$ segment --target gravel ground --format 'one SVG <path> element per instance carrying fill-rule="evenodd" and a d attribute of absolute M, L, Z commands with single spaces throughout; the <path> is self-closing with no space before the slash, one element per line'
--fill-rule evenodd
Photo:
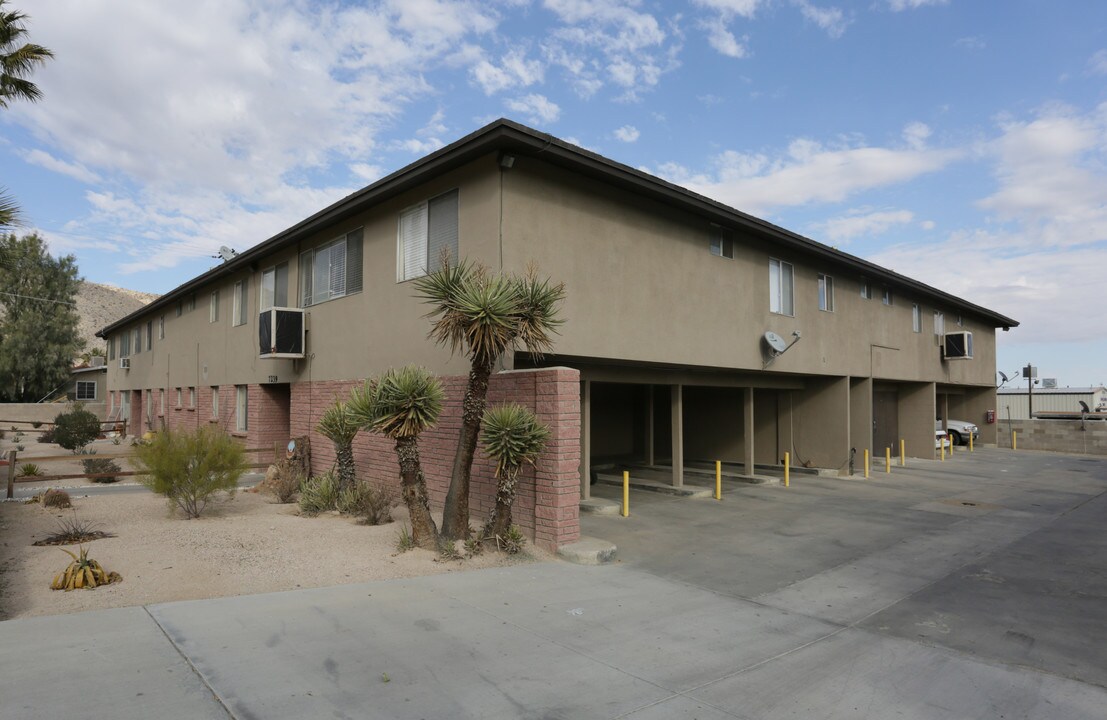
<path fill-rule="evenodd" d="M 210 505 L 201 519 L 189 520 L 168 512 L 165 499 L 143 491 L 82 497 L 70 490 L 78 519 L 98 524 L 96 528 L 117 535 L 85 545 L 106 570 L 120 572 L 124 581 L 92 590 L 50 591 L 49 582 L 71 559 L 57 547 L 31 545 L 56 531 L 59 518 L 71 517 L 74 510 L 60 511 L 18 502 L 0 503 L 0 619 L 71 613 L 96 609 L 334 585 L 475 569 L 549 559 L 549 555 L 528 545 L 524 555 L 511 557 L 493 551 L 460 561 L 439 561 L 434 553 L 417 549 L 398 554 L 395 545 L 400 523 L 369 527 L 333 514 L 311 518 L 300 516 L 296 505 L 278 505 L 262 494 L 241 491 L 232 499 Z"/>

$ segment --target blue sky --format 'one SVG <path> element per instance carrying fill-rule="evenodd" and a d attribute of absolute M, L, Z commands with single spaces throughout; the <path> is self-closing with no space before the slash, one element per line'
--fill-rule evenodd
<path fill-rule="evenodd" d="M 235 0 L 153 3 L 142 0 L 15 0 L 14 6 L 30 15 L 30 38 L 52 49 L 57 57 L 33 76 L 46 98 L 0 111 L 0 180 L 22 204 L 30 228 L 46 236 L 55 252 L 75 254 L 87 279 L 161 293 L 210 267 L 221 244 L 244 250 L 327 204 L 500 116 L 510 117 L 1016 318 L 1023 326 L 999 335 L 999 369 L 1010 372 L 1030 361 L 1062 385 L 1107 384 L 1107 4 L 1100 0 L 973 2 L 966 0 L 692 0 L 688 2 L 558 0 L 330 2 Z"/>

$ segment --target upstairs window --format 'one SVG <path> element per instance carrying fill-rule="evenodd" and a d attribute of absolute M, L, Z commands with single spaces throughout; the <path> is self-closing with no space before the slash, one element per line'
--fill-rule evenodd
<path fill-rule="evenodd" d="M 158 340 L 165 340 L 165 315 L 161 315 L 159 318 L 158 333 Z"/>
<path fill-rule="evenodd" d="M 141 332 L 140 328 L 136 328 L 132 329 L 132 342 L 133 350 L 136 355 L 142 352 Z"/>
<path fill-rule="evenodd" d="M 941 338 L 945 333 L 944 324 L 944 313 L 940 311 L 934 311 L 933 317 L 934 321 L 934 333 L 940 344 Z"/>
<path fill-rule="evenodd" d="M 282 263 L 262 272 L 260 291 L 260 300 L 259 311 L 263 312 L 274 307 L 288 307 L 288 263 Z"/>
<path fill-rule="evenodd" d="M 153 341 L 153 321 L 148 321 L 146 325 L 146 350 L 151 350 Z"/>
<path fill-rule="evenodd" d="M 130 331 L 125 331 L 121 333 L 120 340 L 120 350 L 119 355 L 122 359 L 130 356 L 130 341 L 131 335 Z"/>
<path fill-rule="evenodd" d="M 195 308 L 195 295 L 193 294 L 184 300 L 184 312 L 192 312 Z"/>
<path fill-rule="evenodd" d="M 917 333 L 921 333 L 921 310 L 919 305 L 916 303 L 912 305 L 912 314 L 913 332 Z"/>
<path fill-rule="evenodd" d="M 819 274 L 818 279 L 819 309 L 823 311 L 830 312 L 834 312 L 834 288 L 833 279 L 830 275 Z"/>
<path fill-rule="evenodd" d="M 219 290 L 211 292 L 209 308 L 209 323 L 214 323 L 219 321 Z"/>
<path fill-rule="evenodd" d="M 860 284 L 860 297 L 864 299 L 872 299 L 872 287 L 870 283 L 866 280 L 862 280 Z"/>
<path fill-rule="evenodd" d="M 892 292 L 889 288 L 884 288 L 882 294 L 882 303 L 887 306 L 893 306 L 893 297 Z"/>
<path fill-rule="evenodd" d="M 116 350 L 116 338 L 117 337 L 113 336 L 109 338 L 107 343 L 108 347 L 108 360 L 112 362 L 115 358 Z"/>
<path fill-rule="evenodd" d="M 769 266 L 770 312 L 791 316 L 794 316 L 794 273 L 792 264 L 776 259 L 770 259 Z"/>
<path fill-rule="evenodd" d="M 731 232 L 724 228 L 716 226 L 712 226 L 709 247 L 711 255 L 733 259 L 733 240 Z"/>
<path fill-rule="evenodd" d="M 419 277 L 440 269 L 443 255 L 447 253 L 451 263 L 456 263 L 458 256 L 458 190 L 453 190 L 402 211 L 399 219 L 397 263 L 397 279 L 401 282 Z"/>
<path fill-rule="evenodd" d="M 362 291 L 362 240 L 363 232 L 360 228 L 316 248 L 301 253 L 299 270 L 302 308 Z"/>
<path fill-rule="evenodd" d="M 236 282 L 234 287 L 233 304 L 233 326 L 245 325 L 248 307 L 248 280 L 244 279 Z"/>

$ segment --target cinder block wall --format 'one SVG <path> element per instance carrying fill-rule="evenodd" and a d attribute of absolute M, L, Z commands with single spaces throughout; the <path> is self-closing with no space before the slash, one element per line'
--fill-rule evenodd
<path fill-rule="evenodd" d="M 1012 445 L 1011 430 L 1017 434 L 1017 445 L 1019 450 L 1037 450 L 1096 455 L 1107 455 L 1107 422 L 1099 420 L 1086 422 L 1082 432 L 1080 420 L 1001 420 L 998 424 L 998 447 L 1009 449 Z"/>
<path fill-rule="evenodd" d="M 533 409 L 539 419 L 551 428 L 551 440 L 536 469 L 524 469 L 513 511 L 513 519 L 539 546 L 549 550 L 579 539 L 580 388 L 578 371 L 566 368 L 501 372 L 491 377 L 488 400 L 490 404 L 513 401 Z M 446 393 L 446 402 L 438 425 L 420 438 L 421 457 L 433 508 L 441 509 L 447 491 L 461 420 L 461 406 L 467 379 L 464 375 L 441 377 Z M 332 443 L 314 430 L 320 416 L 336 397 L 345 400 L 358 381 L 322 381 L 292 384 L 291 427 L 293 436 L 311 435 L 313 473 L 328 470 L 336 460 Z M 399 496 L 399 471 L 392 443 L 381 436 L 360 432 L 353 443 L 359 477 L 379 487 L 391 488 Z M 470 498 L 471 522 L 482 525 L 494 507 L 495 485 L 494 464 L 479 448 L 473 468 Z"/>

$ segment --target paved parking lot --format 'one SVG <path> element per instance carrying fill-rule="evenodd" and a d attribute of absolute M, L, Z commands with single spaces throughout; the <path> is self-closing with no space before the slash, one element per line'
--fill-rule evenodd
<path fill-rule="evenodd" d="M 585 531 L 618 542 L 621 561 L 615 566 L 587 567 L 550 563 L 393 581 L 0 622 L 0 664 L 5 672 L 1 718 L 460 718 L 615 718 L 656 719 L 911 718 L 1030 718 L 1057 720 L 1104 719 L 1107 699 L 1103 638 L 1107 637 L 1107 460 L 989 450 L 870 479 L 797 478 L 791 487 L 730 485 L 724 501 L 679 499 L 635 491 L 631 517 L 587 517 Z"/>

